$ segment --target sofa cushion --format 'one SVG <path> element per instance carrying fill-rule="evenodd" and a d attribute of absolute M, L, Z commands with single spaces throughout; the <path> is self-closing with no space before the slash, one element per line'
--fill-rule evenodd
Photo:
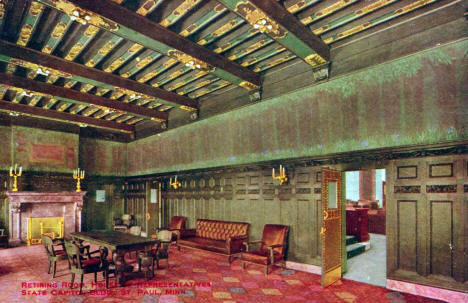
<path fill-rule="evenodd" d="M 227 251 L 226 242 L 222 240 L 215 240 L 206 238 L 194 237 L 189 237 L 191 238 L 187 238 L 179 240 L 179 245 L 208 250 L 217 252 L 226 253 L 227 253 Z"/>
<path fill-rule="evenodd" d="M 199 219 L 198 221 L 197 219 L 196 234 L 197 237 L 206 238 L 217 240 L 226 240 L 230 237 L 248 235 L 249 224 L 240 222 L 227 222 L 223 221 L 211 220 Z"/>

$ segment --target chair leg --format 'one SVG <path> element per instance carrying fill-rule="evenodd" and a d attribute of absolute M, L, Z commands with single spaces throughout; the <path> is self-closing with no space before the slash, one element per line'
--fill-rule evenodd
<path fill-rule="evenodd" d="M 53 262 L 49 261 L 48 272 L 49 275 L 50 273 L 51 267 L 52 263 Z"/>
<path fill-rule="evenodd" d="M 94 272 L 94 281 L 96 284 L 97 280 L 97 272 Z"/>
<path fill-rule="evenodd" d="M 230 265 L 231 261 L 231 256 L 228 256 L 228 262 Z"/>
<path fill-rule="evenodd" d="M 80 285 L 79 294 L 82 294 L 82 290 L 83 280 L 84 274 L 81 274 L 80 281 Z"/>
<path fill-rule="evenodd" d="M 56 261 L 54 261 L 53 264 L 53 278 L 55 278 L 56 270 Z"/>
<path fill-rule="evenodd" d="M 71 281 L 70 288 L 71 290 L 73 287 L 75 277 L 75 273 L 72 273 Z"/>
<path fill-rule="evenodd" d="M 160 268 L 159 263 L 159 258 L 156 258 L 157 268 L 158 270 Z"/>
<path fill-rule="evenodd" d="M 265 275 L 268 275 L 268 266 L 265 266 Z"/>
<path fill-rule="evenodd" d="M 106 289 L 109 289 L 109 276 L 108 278 L 109 274 L 107 269 L 103 271 L 105 272 L 104 273 L 106 285 Z"/>
<path fill-rule="evenodd" d="M 241 261 L 241 267 L 244 271 L 245 267 L 245 262 Z"/>

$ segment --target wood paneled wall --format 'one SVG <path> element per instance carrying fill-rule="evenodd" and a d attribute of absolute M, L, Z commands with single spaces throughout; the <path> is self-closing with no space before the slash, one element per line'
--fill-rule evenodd
<path fill-rule="evenodd" d="M 120 217 L 124 212 L 124 182 L 122 178 L 112 177 L 91 177 L 85 179 L 84 190 L 88 191 L 84 198 L 84 203 L 82 217 L 82 227 L 83 231 L 94 230 L 112 230 L 113 218 Z M 105 202 L 96 202 L 96 190 L 105 190 Z"/>
<path fill-rule="evenodd" d="M 188 218 L 187 224 L 189 228 L 195 228 L 196 219 L 211 219 L 244 222 L 250 223 L 250 240 L 261 239 L 264 224 L 281 224 L 288 225 L 290 229 L 288 244 L 288 260 L 311 264 L 320 265 L 320 230 L 321 198 L 320 167 L 292 167 L 287 169 L 289 184 L 280 186 L 278 181 L 273 180 L 270 169 L 262 169 L 231 173 L 227 172 L 203 173 L 187 176 L 178 175 L 178 179 L 183 184 L 182 188 L 175 190 L 166 187 L 163 193 L 164 217 L 166 226 L 171 216 L 180 215 Z"/>
<path fill-rule="evenodd" d="M 457 156 L 429 157 L 416 159 L 394 160 L 387 171 L 387 256 L 387 277 L 399 280 L 408 280 L 424 284 L 436 285 L 448 288 L 467 291 L 468 271 L 468 183 L 467 154 Z"/>

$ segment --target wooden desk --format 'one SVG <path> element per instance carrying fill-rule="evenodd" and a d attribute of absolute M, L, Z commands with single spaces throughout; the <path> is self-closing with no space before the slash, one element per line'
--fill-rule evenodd
<path fill-rule="evenodd" d="M 346 207 L 346 235 L 355 235 L 358 239 L 359 242 L 369 241 L 368 224 L 368 208 L 352 208 Z"/>
<path fill-rule="evenodd" d="M 134 251 L 139 251 L 144 250 L 145 252 L 149 252 L 152 246 L 158 242 L 158 240 L 150 238 L 146 238 L 116 231 L 91 231 L 87 232 L 79 232 L 70 234 L 74 239 L 91 243 L 109 249 L 112 253 L 112 257 L 117 268 L 119 266 L 125 267 L 124 255 L 129 252 Z M 125 276 L 123 271 L 117 271 L 116 274 L 117 281 L 121 286 L 125 281 Z"/>

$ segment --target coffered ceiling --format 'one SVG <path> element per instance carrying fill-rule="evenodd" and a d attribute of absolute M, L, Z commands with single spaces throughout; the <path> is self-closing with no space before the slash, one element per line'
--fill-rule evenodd
<path fill-rule="evenodd" d="M 321 71 L 309 82 L 326 79 L 333 59 L 331 53 L 336 45 L 343 41 L 351 41 L 363 33 L 381 30 L 394 25 L 393 21 L 431 13 L 444 6 L 461 1 L 439 0 L 402 1 L 392 0 L 368 1 L 346 0 L 319 1 L 315 0 L 105 0 L 0 0 L 0 111 L 9 115 L 11 119 L 22 119 L 30 116 L 131 134 L 143 123 L 164 131 L 172 111 L 190 112 L 192 117 L 213 94 L 224 94 L 229 101 L 229 91 L 237 87 L 251 93 L 262 89 L 264 77 L 274 70 L 299 61 L 312 70 Z"/>

